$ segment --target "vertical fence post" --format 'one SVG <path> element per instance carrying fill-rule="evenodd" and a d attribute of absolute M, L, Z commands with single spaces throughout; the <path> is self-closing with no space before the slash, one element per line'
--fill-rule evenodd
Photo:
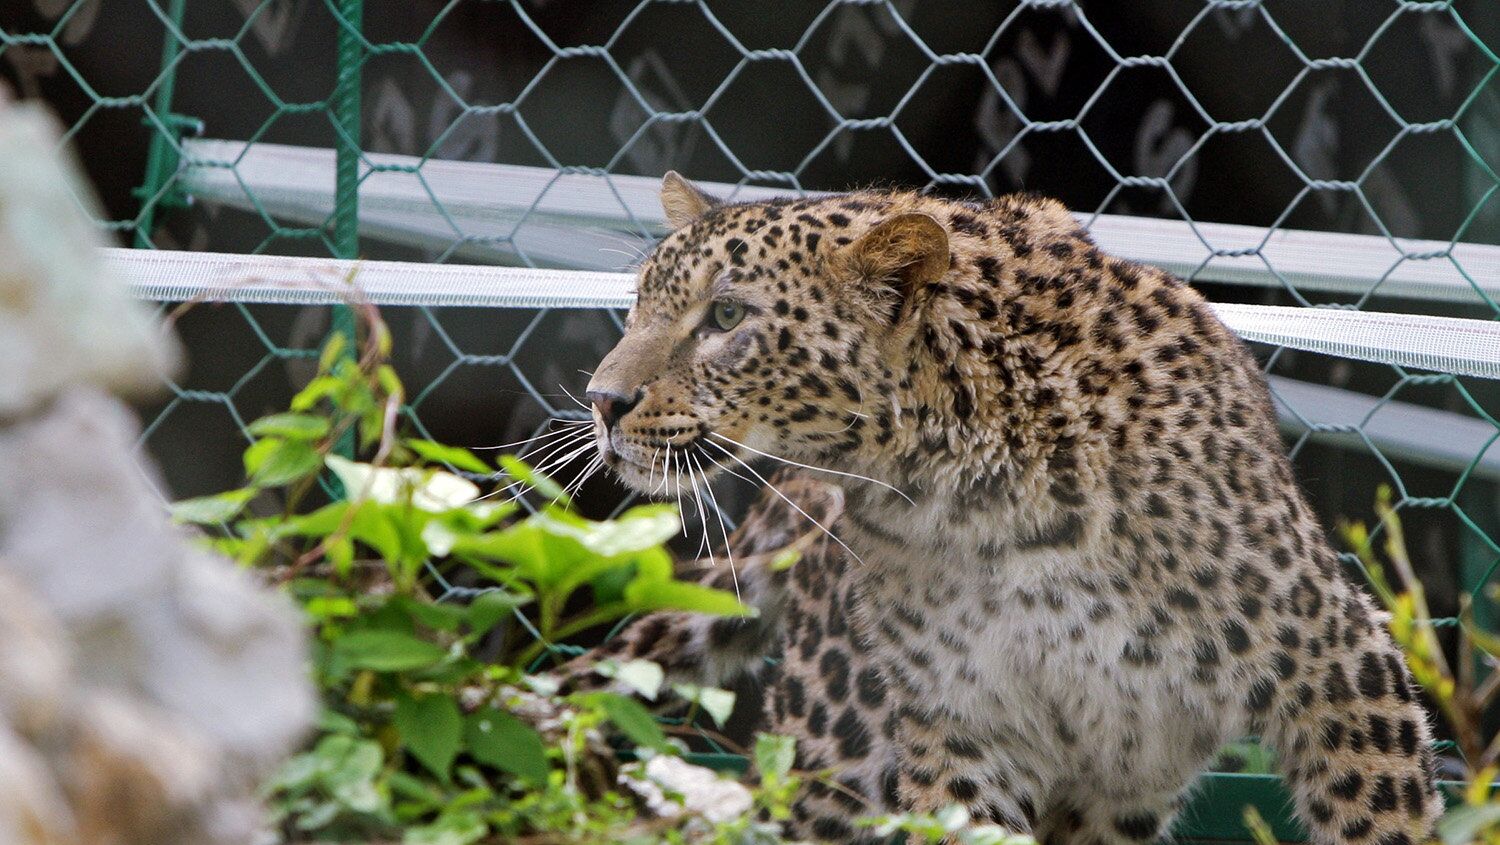
<path fill-rule="evenodd" d="M 336 0 L 339 25 L 337 48 L 337 80 L 331 103 L 336 139 L 335 199 L 333 225 L 333 246 L 336 258 L 353 260 L 359 255 L 358 204 L 362 99 L 361 81 L 364 59 L 362 37 L 363 0 Z M 331 332 L 343 337 L 347 356 L 355 356 L 356 332 L 355 316 L 350 306 L 333 306 Z M 344 457 L 352 457 L 355 450 L 355 436 L 352 429 L 335 447 Z"/>
<path fill-rule="evenodd" d="M 356 259 L 358 252 L 358 190 L 361 135 L 361 82 L 363 55 L 361 32 L 363 0 L 336 0 L 340 22 L 337 45 L 338 76 L 331 104 L 336 134 L 336 174 L 333 242 L 337 258 Z"/>
<path fill-rule="evenodd" d="M 173 146 L 176 130 L 172 109 L 176 72 L 175 63 L 182 47 L 176 35 L 181 29 L 187 0 L 171 0 L 167 11 L 173 27 L 165 28 L 160 71 L 160 83 L 157 89 L 153 107 L 158 120 L 171 131 L 156 127 L 149 144 L 146 172 L 138 194 L 143 204 L 134 234 L 133 245 L 138 248 L 154 248 L 151 235 L 154 228 L 158 194 L 167 181 L 175 175 L 176 151 Z"/>

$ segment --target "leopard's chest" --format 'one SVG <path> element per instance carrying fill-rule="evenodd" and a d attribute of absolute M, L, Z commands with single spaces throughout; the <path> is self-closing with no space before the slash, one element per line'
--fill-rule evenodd
<path fill-rule="evenodd" d="M 853 608 L 873 640 L 873 653 L 920 712 L 939 709 L 987 734 L 1013 734 L 1018 744 L 1054 756 L 1071 752 L 1084 756 L 1172 762 L 1188 747 L 1182 737 L 1203 735 L 1195 744 L 1215 744 L 1224 732 L 1224 693 L 1191 679 L 1193 632 L 1184 626 L 1161 626 L 1161 612 L 1139 594 L 1123 595 L 1081 555 L 1052 551 L 988 566 L 955 560 L 891 561 L 877 553 L 867 557 L 867 568 L 849 573 L 860 582 Z"/>

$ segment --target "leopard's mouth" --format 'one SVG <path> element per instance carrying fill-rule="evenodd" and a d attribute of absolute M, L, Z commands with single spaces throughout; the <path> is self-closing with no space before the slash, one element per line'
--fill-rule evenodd
<path fill-rule="evenodd" d="M 646 495 L 660 497 L 674 497 L 680 490 L 691 489 L 720 474 L 724 469 L 727 459 L 723 454 L 716 455 L 713 443 L 704 432 L 678 443 L 636 441 L 622 435 L 617 430 L 599 441 L 600 455 L 605 465 L 630 489 Z"/>

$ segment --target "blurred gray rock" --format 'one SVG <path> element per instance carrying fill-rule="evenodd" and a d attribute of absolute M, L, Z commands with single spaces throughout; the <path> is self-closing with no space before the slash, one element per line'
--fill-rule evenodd
<path fill-rule="evenodd" d="M 176 345 L 103 269 L 93 250 L 99 236 L 70 195 L 87 196 L 71 168 L 53 155 L 58 137 L 50 119 L 35 109 L 0 103 L 0 361 L 6 361 L 0 384 L 0 844 L 211 845 L 254 842 L 260 828 L 256 788 L 310 727 L 317 703 L 306 675 L 306 643 L 300 615 L 284 597 L 253 582 L 244 571 L 196 546 L 170 522 L 136 453 L 138 422 L 114 394 L 156 385 L 177 356 Z"/>
<path fill-rule="evenodd" d="M 124 286 L 107 279 L 99 247 L 105 243 L 102 231 L 81 210 L 95 208 L 94 197 L 71 160 L 56 152 L 60 134 L 56 120 L 38 104 L 7 104 L 0 91 L 0 361 L 4 362 L 4 377 L 0 379 L 0 418 L 19 416 L 68 386 L 90 382 L 122 395 L 158 390 L 163 376 L 179 366 L 180 352 L 176 340 L 160 331 L 146 306 L 131 299 Z"/>

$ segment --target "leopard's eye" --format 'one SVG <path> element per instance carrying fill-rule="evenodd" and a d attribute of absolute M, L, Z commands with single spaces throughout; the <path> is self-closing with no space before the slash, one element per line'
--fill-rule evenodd
<path fill-rule="evenodd" d="M 745 316 L 745 308 L 743 304 L 732 300 L 722 299 L 713 301 L 711 307 L 710 322 L 713 327 L 721 331 L 729 331 L 739 324 Z"/>

